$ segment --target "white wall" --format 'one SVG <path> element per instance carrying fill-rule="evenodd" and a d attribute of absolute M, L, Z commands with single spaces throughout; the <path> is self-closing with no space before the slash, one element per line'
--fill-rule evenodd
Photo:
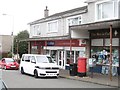
<path fill-rule="evenodd" d="M 95 4 L 93 3 L 89 3 L 88 6 L 88 12 L 83 14 L 82 17 L 82 24 L 91 23 L 95 21 Z"/>
<path fill-rule="evenodd" d="M 47 24 L 51 21 L 40 23 L 39 22 L 40 30 L 41 34 L 38 36 L 36 37 L 48 37 L 61 36 L 68 35 L 68 33 L 66 33 L 65 29 L 66 31 L 66 23 L 65 18 L 60 17 L 62 18 L 58 19 L 57 18 L 58 24 L 58 31 L 56 32 L 49 32 L 47 31 L 48 27 L 48 25 Z M 35 25 L 31 25 L 30 28 L 30 37 L 31 39 L 34 35 L 33 36 L 34 31 L 34 27 Z M 35 24 L 37 25 L 39 24 Z M 54 20 L 53 19 L 53 21 L 54 21 Z"/>
<path fill-rule="evenodd" d="M 2 52 L 2 36 L 0 34 L 0 52 Z"/>

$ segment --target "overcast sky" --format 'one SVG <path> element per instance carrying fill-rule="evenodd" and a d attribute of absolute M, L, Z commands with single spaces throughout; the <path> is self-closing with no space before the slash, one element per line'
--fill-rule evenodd
<path fill-rule="evenodd" d="M 28 30 L 29 32 L 29 25 L 27 25 L 29 22 L 37 20 L 44 17 L 44 10 L 47 5 L 49 10 L 49 15 L 50 15 L 64 11 L 72 9 L 86 5 L 86 4 L 83 2 L 87 0 L 0 0 L 0 35 L 11 35 L 11 33 L 13 30 L 15 35 L 21 31 L 24 30 Z M 3 15 L 3 14 L 7 14 L 8 15 Z"/>

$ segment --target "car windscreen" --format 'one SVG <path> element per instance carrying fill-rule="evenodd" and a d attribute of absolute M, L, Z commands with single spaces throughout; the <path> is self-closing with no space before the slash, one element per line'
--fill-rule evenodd
<path fill-rule="evenodd" d="M 40 63 L 54 63 L 51 57 L 47 56 L 36 56 L 37 62 Z"/>
<path fill-rule="evenodd" d="M 15 60 L 11 58 L 6 58 L 5 61 L 7 63 L 15 62 Z"/>

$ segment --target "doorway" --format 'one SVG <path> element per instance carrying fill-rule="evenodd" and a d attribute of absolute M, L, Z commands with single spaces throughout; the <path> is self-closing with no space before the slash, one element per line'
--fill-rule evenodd
<path fill-rule="evenodd" d="M 58 50 L 58 64 L 61 69 L 64 69 L 65 67 L 65 51 L 63 50 Z"/>

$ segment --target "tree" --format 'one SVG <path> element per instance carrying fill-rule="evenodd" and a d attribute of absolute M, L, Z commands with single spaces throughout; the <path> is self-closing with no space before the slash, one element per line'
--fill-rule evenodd
<path fill-rule="evenodd" d="M 29 34 L 27 30 L 25 30 L 20 32 L 17 34 L 18 35 L 14 37 L 14 53 L 17 54 L 17 47 L 18 49 L 18 53 L 20 56 L 21 58 L 22 54 L 28 53 L 28 44 L 26 40 L 27 39 L 29 38 Z M 18 43 L 18 47 L 17 45 Z"/>

